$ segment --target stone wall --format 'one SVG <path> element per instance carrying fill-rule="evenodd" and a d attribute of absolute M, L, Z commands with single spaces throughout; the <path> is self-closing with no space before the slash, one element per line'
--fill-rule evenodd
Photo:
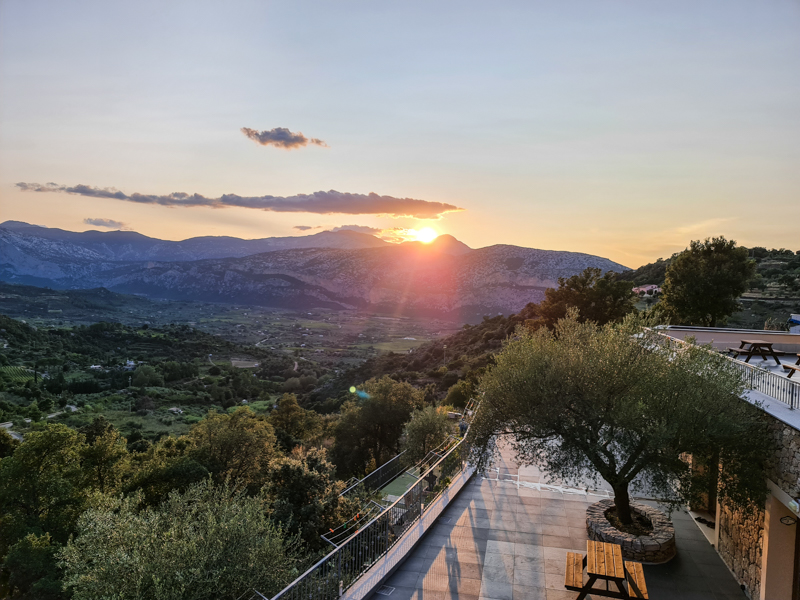
<path fill-rule="evenodd" d="M 775 459 L 769 466 L 768 477 L 792 498 L 800 498 L 800 431 L 783 423 L 772 417 L 769 417 L 772 434 L 776 441 L 777 449 Z"/>
<path fill-rule="evenodd" d="M 719 530 L 718 552 L 740 582 L 746 586 L 746 591 L 752 599 L 760 598 L 765 510 L 763 506 L 746 511 L 742 510 L 734 510 L 722 504 L 717 518 Z M 769 415 L 765 415 L 769 422 L 772 435 L 776 443 L 775 455 L 768 465 L 767 476 L 792 498 L 800 498 L 800 432 Z"/>
<path fill-rule="evenodd" d="M 742 510 L 734 510 L 726 506 L 721 506 L 717 518 L 719 532 L 718 551 L 724 561 L 734 574 L 739 582 L 745 585 L 746 591 L 752 599 L 760 599 L 762 555 L 763 551 L 764 517 L 764 507 L 754 508 L 748 511 Z"/>
<path fill-rule="evenodd" d="M 674 527 L 665 514 L 657 509 L 638 502 L 630 502 L 632 511 L 645 515 L 653 525 L 653 531 L 651 535 L 643 536 L 637 536 L 620 531 L 609 522 L 604 513 L 614 506 L 613 499 L 606 499 L 590 505 L 586 510 L 587 520 L 587 532 L 589 539 L 599 541 L 617 544 L 622 547 L 622 556 L 626 559 L 651 564 L 657 564 L 667 562 L 675 556 L 676 550 Z"/>

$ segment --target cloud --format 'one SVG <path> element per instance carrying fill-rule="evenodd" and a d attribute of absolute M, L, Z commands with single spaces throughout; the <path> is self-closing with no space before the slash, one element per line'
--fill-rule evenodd
<path fill-rule="evenodd" d="M 414 240 L 416 237 L 411 229 L 403 227 L 396 227 L 392 228 L 383 229 L 379 237 L 384 240 L 393 243 L 400 243 Z"/>
<path fill-rule="evenodd" d="M 286 128 L 280 127 L 270 130 L 258 131 L 244 126 L 241 131 L 245 136 L 261 145 L 266 146 L 270 145 L 289 150 L 306 146 L 310 144 L 326 147 L 329 146 L 323 141 L 316 138 L 308 138 L 300 132 L 294 133 Z"/>
<path fill-rule="evenodd" d="M 316 226 L 298 225 L 293 227 L 293 229 L 296 229 L 300 231 L 305 231 L 315 229 L 319 229 L 322 227 L 320 226 Z"/>
<path fill-rule="evenodd" d="M 115 229 L 122 229 L 126 227 L 125 223 L 111 219 L 99 218 L 85 218 L 83 222 L 86 224 L 95 226 L 99 227 Z"/>
<path fill-rule="evenodd" d="M 17 183 L 16 187 L 23 191 L 64 193 L 98 198 L 120 200 L 143 204 L 153 204 L 171 207 L 206 207 L 215 208 L 236 207 L 256 209 L 274 212 L 301 212 L 319 214 L 365 214 L 426 219 L 440 218 L 445 213 L 465 210 L 452 204 L 408 198 L 397 198 L 374 193 L 364 194 L 349 193 L 332 190 L 284 197 L 267 195 L 254 197 L 244 197 L 233 194 L 225 194 L 218 198 L 208 198 L 201 195 L 176 192 L 166 195 L 155 195 L 135 193 L 128 195 L 114 188 L 97 188 L 81 184 L 70 187 L 53 183 L 42 184 L 30 183 Z"/>
<path fill-rule="evenodd" d="M 380 234 L 383 230 L 380 228 L 358 225 L 342 225 L 330 230 L 334 232 L 343 231 L 353 231 L 373 235 Z"/>

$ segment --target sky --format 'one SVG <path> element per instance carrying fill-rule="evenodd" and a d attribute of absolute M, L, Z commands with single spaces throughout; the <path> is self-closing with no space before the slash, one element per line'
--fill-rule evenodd
<path fill-rule="evenodd" d="M 168 240 L 218 234 L 249 238 L 306 234 L 351 225 L 397 240 L 427 226 L 476 247 L 503 244 L 595 254 L 635 267 L 684 249 L 690 240 L 722 235 L 749 246 L 800 248 L 800 2 L 796 0 L 487 2 L 269 2 L 0 0 L 0 218 L 74 230 L 125 228 Z"/>

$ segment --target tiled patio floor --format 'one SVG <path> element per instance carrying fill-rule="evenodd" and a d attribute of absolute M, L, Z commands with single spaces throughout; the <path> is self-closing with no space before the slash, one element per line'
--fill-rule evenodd
<path fill-rule="evenodd" d="M 564 570 L 567 551 L 586 552 L 585 508 L 600 497 L 531 489 L 523 484 L 539 482 L 538 472 L 532 468 L 517 469 L 509 452 L 504 451 L 499 465 L 501 478 L 503 474 L 518 475 L 522 485 L 505 481 L 491 481 L 476 474 L 386 584 L 394 588 L 388 600 L 574 600 L 578 593 L 564 590 Z M 688 514 L 682 512 L 674 515 L 678 556 L 666 565 L 644 566 L 651 599 L 716 600 L 746 598 L 729 571 Z M 373 594 L 372 600 L 386 600 L 388 596 Z"/>

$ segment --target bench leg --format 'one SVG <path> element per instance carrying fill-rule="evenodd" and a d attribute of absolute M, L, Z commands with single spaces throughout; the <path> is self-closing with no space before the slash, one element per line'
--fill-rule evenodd
<path fill-rule="evenodd" d="M 590 575 L 588 582 L 575 600 L 584 600 L 591 590 L 598 576 Z"/>

